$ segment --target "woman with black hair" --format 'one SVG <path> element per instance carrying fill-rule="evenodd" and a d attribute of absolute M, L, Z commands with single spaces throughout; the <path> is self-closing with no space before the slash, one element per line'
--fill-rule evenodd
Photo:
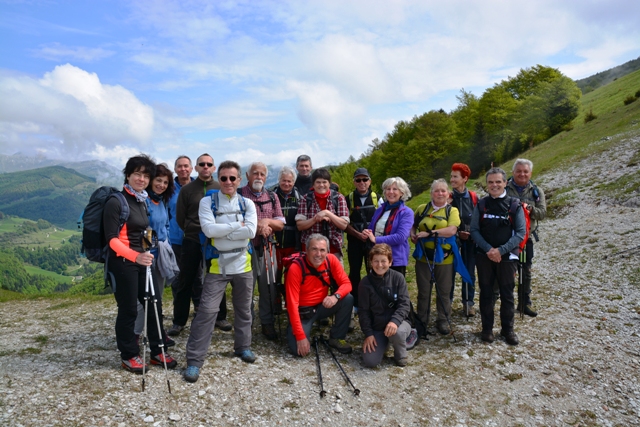
<path fill-rule="evenodd" d="M 146 189 L 148 196 L 145 201 L 149 218 L 149 225 L 156 234 L 158 243 L 168 241 L 169 231 L 169 225 L 168 204 L 175 190 L 175 186 L 172 171 L 164 164 L 157 164 L 155 175 L 148 185 Z M 158 284 L 163 283 L 166 277 L 162 277 L 161 270 L 158 268 L 159 264 L 159 251 L 158 247 L 154 247 L 150 250 L 154 257 L 154 261 L 152 269 L 153 278 L 153 282 Z M 135 325 L 135 335 L 139 336 L 143 330 L 144 320 L 144 306 L 138 303 L 138 313 Z M 175 345 L 175 342 L 167 336 L 162 325 L 162 313 L 159 308 L 160 323 L 162 328 L 163 338 L 166 347 L 171 347 Z M 159 307 L 162 307 L 162 291 L 163 287 L 159 285 L 160 293 L 156 293 Z M 164 246 L 167 251 L 172 251 L 171 245 Z"/>
<path fill-rule="evenodd" d="M 122 193 L 129 209 L 128 219 L 120 226 L 120 214 L 123 206 L 119 197 L 112 197 L 106 202 L 103 214 L 103 223 L 105 236 L 108 243 L 108 271 L 118 308 L 115 329 L 118 348 L 121 354 L 123 368 L 134 373 L 142 373 L 145 366 L 139 355 L 139 346 L 134 333 L 134 325 L 137 314 L 137 302 L 144 304 L 145 291 L 147 276 L 147 267 L 152 265 L 154 257 L 144 239 L 149 223 L 146 201 L 148 195 L 145 189 L 156 172 L 156 166 L 149 156 L 140 154 L 128 160 L 123 171 L 125 179 Z M 174 368 L 178 363 L 160 348 L 161 340 L 157 328 L 149 327 L 148 331 L 151 350 L 151 364 L 162 365 L 166 362 L 167 367 Z M 155 309 L 146 312 L 148 325 L 155 325 Z M 159 295 L 161 291 L 158 283 L 154 282 L 155 294 Z M 161 314 L 161 304 L 157 303 L 158 313 Z"/>

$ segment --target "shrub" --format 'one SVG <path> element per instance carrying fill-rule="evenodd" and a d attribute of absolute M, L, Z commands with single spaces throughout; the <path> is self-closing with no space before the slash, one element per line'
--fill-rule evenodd
<path fill-rule="evenodd" d="M 624 105 L 628 105 L 632 103 L 638 99 L 636 96 L 629 95 L 624 101 Z"/>
<path fill-rule="evenodd" d="M 590 108 L 589 112 L 585 115 L 584 122 L 585 123 L 587 123 L 591 121 L 596 119 L 598 117 L 592 112 L 592 108 Z"/>
<path fill-rule="evenodd" d="M 636 98 L 640 98 L 640 90 L 638 90 L 637 92 L 636 90 L 635 96 Z"/>

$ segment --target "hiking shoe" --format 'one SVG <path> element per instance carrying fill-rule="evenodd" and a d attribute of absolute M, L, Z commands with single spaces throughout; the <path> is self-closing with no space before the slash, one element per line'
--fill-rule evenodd
<path fill-rule="evenodd" d="M 275 341 L 277 338 L 276 330 L 275 329 L 274 324 L 262 324 L 262 333 L 268 340 Z"/>
<path fill-rule="evenodd" d="M 482 331 L 481 336 L 481 340 L 488 343 L 493 343 L 495 339 L 495 337 L 492 331 Z"/>
<path fill-rule="evenodd" d="M 150 357 L 150 364 L 153 365 L 164 367 L 164 361 L 168 369 L 174 369 L 177 365 L 177 361 L 172 357 L 169 354 L 165 353 L 164 354 L 160 353 L 161 354 L 154 355 Z"/>
<path fill-rule="evenodd" d="M 137 374 L 142 374 L 143 370 L 146 366 L 146 365 L 140 356 L 136 356 L 128 360 L 122 359 L 122 366 L 124 369 Z"/>
<path fill-rule="evenodd" d="M 407 337 L 406 342 L 406 349 L 409 350 L 413 349 L 419 340 L 417 329 L 413 328 L 412 328 L 410 333 Z"/>
<path fill-rule="evenodd" d="M 403 367 L 407 366 L 408 362 L 408 358 L 404 357 L 405 358 L 396 359 L 395 362 L 396 366 Z"/>
<path fill-rule="evenodd" d="M 178 336 L 180 333 L 184 328 L 184 326 L 176 325 L 175 324 L 167 331 L 167 335 L 172 336 Z"/>
<path fill-rule="evenodd" d="M 519 341 L 517 336 L 514 330 L 509 330 L 505 331 L 505 329 L 501 330 L 501 335 L 504 337 L 507 344 L 512 345 L 518 345 Z"/>
<path fill-rule="evenodd" d="M 215 322 L 215 327 L 223 331 L 227 332 L 232 330 L 232 326 L 226 319 L 222 319 Z"/>
<path fill-rule="evenodd" d="M 436 323 L 436 327 L 440 334 L 445 335 L 449 335 L 451 332 L 450 328 L 447 321 L 439 321 L 437 322 Z"/>
<path fill-rule="evenodd" d="M 348 354 L 352 352 L 352 348 L 344 339 L 340 339 L 330 338 L 327 342 L 327 344 L 331 347 L 335 349 L 339 352 L 343 354 Z"/>
<path fill-rule="evenodd" d="M 247 349 L 240 352 L 234 352 L 234 355 L 241 358 L 244 362 L 249 363 L 254 363 L 256 359 L 256 358 L 255 354 L 249 349 Z"/>
<path fill-rule="evenodd" d="M 165 348 L 167 348 L 175 346 L 175 341 L 167 336 L 165 336 L 164 339 L 164 344 Z"/>
<path fill-rule="evenodd" d="M 521 313 L 523 312 L 526 315 L 530 317 L 535 317 L 539 314 L 537 312 L 533 310 L 533 308 L 529 305 L 525 305 L 524 308 L 521 306 L 518 307 L 518 312 Z"/>
<path fill-rule="evenodd" d="M 476 313 L 475 309 L 473 305 L 465 305 L 467 306 L 463 307 L 463 314 L 468 317 L 474 317 Z"/>
<path fill-rule="evenodd" d="M 200 371 L 200 368 L 195 366 L 188 366 L 186 370 L 184 371 L 183 376 L 185 380 L 189 382 L 194 383 L 198 380 Z"/>

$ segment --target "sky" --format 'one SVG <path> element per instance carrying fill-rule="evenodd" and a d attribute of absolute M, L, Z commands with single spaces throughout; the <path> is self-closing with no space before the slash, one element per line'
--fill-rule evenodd
<path fill-rule="evenodd" d="M 312 156 L 314 166 L 342 163 L 351 155 L 358 159 L 374 138 L 383 139 L 396 123 L 435 109 L 454 110 L 462 88 L 479 96 L 486 88 L 535 64 L 553 67 L 576 80 L 640 57 L 640 2 L 631 0 L 441 1 L 358 0 L 288 1 L 170 1 L 162 0 L 0 1 L 0 155 L 20 153 L 72 160 L 99 159 L 121 168 L 128 157 L 143 152 L 171 165 L 178 155 L 212 154 L 216 163 L 229 159 L 245 165 L 258 160 L 271 165 L 293 164 L 300 153 Z"/>

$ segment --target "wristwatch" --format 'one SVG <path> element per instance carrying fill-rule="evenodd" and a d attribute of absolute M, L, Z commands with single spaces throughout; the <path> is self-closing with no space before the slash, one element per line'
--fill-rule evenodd
<path fill-rule="evenodd" d="M 341 295 L 338 293 L 335 293 L 332 295 L 336 297 L 339 302 L 341 298 Z"/>

